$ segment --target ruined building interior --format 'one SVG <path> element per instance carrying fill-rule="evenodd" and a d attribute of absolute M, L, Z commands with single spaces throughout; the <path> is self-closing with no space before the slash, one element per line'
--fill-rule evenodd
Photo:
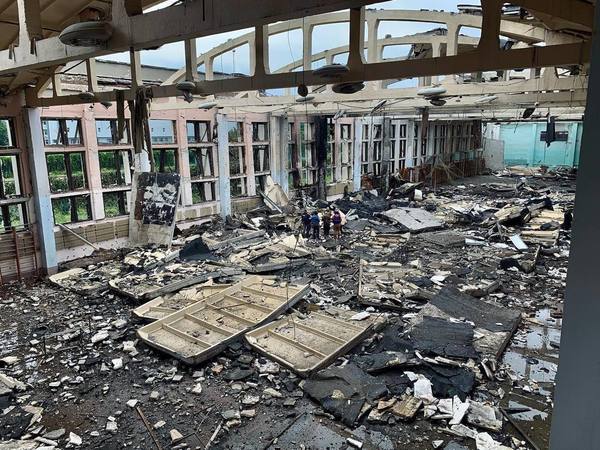
<path fill-rule="evenodd" d="M 598 404 L 600 389 L 598 255 L 600 251 L 597 204 L 600 127 L 596 127 L 600 48 L 595 0 L 480 0 L 466 5 L 453 0 L 287 0 L 0 0 L 0 450 L 77 448 L 202 449 L 599 449 Z"/>

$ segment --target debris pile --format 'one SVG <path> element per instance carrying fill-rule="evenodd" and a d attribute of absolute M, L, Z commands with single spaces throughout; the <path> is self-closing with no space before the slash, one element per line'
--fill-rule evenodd
<path fill-rule="evenodd" d="M 142 448 L 305 448 L 518 449 L 546 447 L 560 337 L 560 325 L 575 187 L 567 173 L 518 174 L 514 171 L 431 189 L 422 184 L 402 183 L 384 195 L 361 191 L 332 202 L 289 198 L 275 185 L 269 185 L 262 208 L 179 232 L 169 247 L 151 245 L 83 262 L 31 286 L 12 284 L 0 295 L 0 448 L 107 448 L 124 445 Z M 340 240 L 321 233 L 318 240 L 306 235 L 300 219 L 304 211 L 319 213 L 317 226 L 337 208 L 343 215 Z"/>

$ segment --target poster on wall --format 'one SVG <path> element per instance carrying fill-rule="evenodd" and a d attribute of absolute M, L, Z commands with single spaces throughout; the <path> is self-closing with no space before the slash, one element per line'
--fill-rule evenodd
<path fill-rule="evenodd" d="M 171 246 L 176 221 L 177 209 L 179 203 L 181 184 L 180 174 L 143 172 L 134 174 L 132 186 L 132 194 L 129 225 L 129 238 L 131 246 L 139 246 L 153 244 Z"/>

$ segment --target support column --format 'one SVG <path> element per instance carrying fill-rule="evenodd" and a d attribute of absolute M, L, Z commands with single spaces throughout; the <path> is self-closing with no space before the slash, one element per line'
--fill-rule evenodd
<path fill-rule="evenodd" d="M 327 200 L 327 194 L 326 172 L 327 156 L 327 118 L 324 116 L 314 116 L 314 122 L 315 130 L 314 134 L 317 163 L 317 197 L 322 200 Z"/>
<path fill-rule="evenodd" d="M 363 121 L 360 119 L 356 119 L 354 125 L 354 132 L 353 155 L 353 191 L 357 191 L 361 189 L 361 159 L 362 137 L 362 129 Z"/>
<path fill-rule="evenodd" d="M 286 167 L 287 155 L 286 151 L 287 147 L 287 129 L 281 125 L 284 118 L 280 116 L 271 116 L 269 122 L 269 138 L 270 160 L 271 174 L 273 181 L 281 186 L 287 193 L 287 172 Z M 282 186 L 285 179 L 286 187 Z"/>
<path fill-rule="evenodd" d="M 92 218 L 95 220 L 100 220 L 105 218 L 104 201 L 102 189 L 101 174 L 99 161 L 98 146 L 96 132 L 96 125 L 93 112 L 89 108 L 84 108 L 82 120 L 83 136 L 83 142 L 85 143 L 87 150 L 85 154 L 88 177 L 88 187 L 90 191 L 90 195 L 92 211 Z"/>
<path fill-rule="evenodd" d="M 220 213 L 223 218 L 231 214 L 231 199 L 230 176 L 229 153 L 229 148 L 227 124 L 227 116 L 222 114 L 217 114 L 218 146 L 218 156 L 219 178 L 218 183 L 219 193 Z"/>
<path fill-rule="evenodd" d="M 391 128 L 392 122 L 390 118 L 385 118 L 384 116 L 382 130 L 383 134 L 382 139 L 382 165 L 381 169 L 382 185 L 382 191 L 385 196 L 389 190 L 389 186 L 390 182 L 389 177 L 389 168 L 391 156 L 391 148 L 392 144 L 391 137 Z"/>
<path fill-rule="evenodd" d="M 37 227 L 37 236 L 42 260 L 41 264 L 43 269 L 50 273 L 55 273 L 57 269 L 56 245 L 54 231 L 54 223 L 49 181 L 45 156 L 41 120 L 41 108 L 27 108 L 26 113 L 26 120 L 28 140 L 28 145 L 30 149 L 30 155 L 29 159 L 33 191 L 33 200 L 35 207 Z"/>
<path fill-rule="evenodd" d="M 193 204 L 191 177 L 188 149 L 187 134 L 187 122 L 186 118 L 179 114 L 176 121 L 176 130 L 178 138 L 177 143 L 177 149 L 179 164 L 179 171 L 181 178 L 181 204 L 184 206 L 189 206 Z"/>
<path fill-rule="evenodd" d="M 597 400 L 600 396 L 600 353 L 597 346 L 600 341 L 600 327 L 597 322 L 600 315 L 600 284 L 598 280 L 598 257 L 600 253 L 600 236 L 597 231 L 600 215 L 597 203 L 597 197 L 600 190 L 600 178 L 597 173 L 600 162 L 600 154 L 597 150 L 597 143 L 600 139 L 600 129 L 596 123 L 600 113 L 600 36 L 597 25 L 593 33 L 591 68 L 578 177 L 575 207 L 575 221 L 573 229 L 565 296 L 562 332 L 550 445 L 551 450 L 576 449 L 600 449 L 600 429 L 598 422 L 600 411 Z M 595 9 L 596 25 L 600 24 L 600 8 Z"/>

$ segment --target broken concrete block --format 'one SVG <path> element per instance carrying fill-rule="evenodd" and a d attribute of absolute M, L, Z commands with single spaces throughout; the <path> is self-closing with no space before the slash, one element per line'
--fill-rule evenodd
<path fill-rule="evenodd" d="M 183 440 L 184 436 L 177 430 L 175 429 L 173 429 L 169 432 L 171 440 L 172 443 L 176 443 L 182 440 Z"/>
<path fill-rule="evenodd" d="M 201 383 L 197 383 L 192 389 L 191 392 L 198 395 L 202 393 L 202 387 Z"/>
<path fill-rule="evenodd" d="M 248 410 L 243 410 L 240 412 L 240 416 L 243 417 L 248 418 L 252 418 L 256 416 L 256 411 L 255 409 L 252 409 Z"/>
<path fill-rule="evenodd" d="M 240 412 L 237 410 L 228 410 L 221 413 L 221 415 L 224 420 L 238 419 L 242 416 L 240 416 Z"/>
<path fill-rule="evenodd" d="M 271 397 L 276 398 L 281 398 L 284 396 L 279 391 L 273 388 L 268 388 L 264 390 L 263 393 Z"/>
<path fill-rule="evenodd" d="M 135 408 L 138 403 L 138 400 L 136 399 L 130 399 L 130 400 L 126 402 L 127 406 L 131 408 Z"/>
<path fill-rule="evenodd" d="M 123 362 L 122 358 L 116 358 L 112 360 L 113 368 L 114 370 L 118 370 L 122 368 L 123 366 Z"/>
<path fill-rule="evenodd" d="M 159 429 L 163 427 L 166 423 L 164 420 L 161 420 L 157 422 L 153 425 L 154 430 L 155 429 Z"/>

